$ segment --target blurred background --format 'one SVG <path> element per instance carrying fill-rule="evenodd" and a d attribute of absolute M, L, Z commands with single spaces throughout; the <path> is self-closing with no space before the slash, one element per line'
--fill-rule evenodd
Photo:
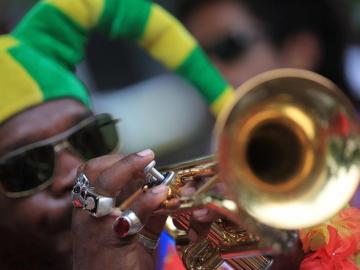
<path fill-rule="evenodd" d="M 160 0 L 156 2 L 178 17 L 195 36 L 225 77 L 236 87 L 245 80 L 265 70 L 283 66 L 300 67 L 318 71 L 337 83 L 357 106 L 360 97 L 360 0 L 325 1 L 311 1 L 251 0 L 246 1 L 228 0 L 223 1 L 211 0 Z M 77 73 L 92 93 L 94 109 L 98 112 L 109 112 L 122 119 L 118 127 L 122 138 L 122 151 L 126 153 L 151 148 L 156 152 L 158 164 L 162 165 L 202 156 L 213 152 L 212 132 L 214 120 L 203 100 L 189 84 L 165 69 L 158 63 L 153 60 L 140 48 L 126 40 L 110 40 L 100 34 L 94 33 L 89 43 L 85 61 L 77 68 Z M 32 0 L 0 0 L 0 33 L 8 33 L 24 15 L 36 2 Z M 287 29 L 283 28 L 278 31 L 279 25 L 288 25 Z M 271 12 L 269 4 L 275 7 Z M 327 44 L 334 44 L 333 48 Z"/>

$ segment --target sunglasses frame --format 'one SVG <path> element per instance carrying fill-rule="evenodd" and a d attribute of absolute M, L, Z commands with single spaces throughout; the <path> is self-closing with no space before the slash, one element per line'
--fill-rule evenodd
<path fill-rule="evenodd" d="M 4 165 L 7 160 L 18 155 L 34 149 L 39 147 L 48 146 L 52 146 L 55 154 L 64 149 L 69 149 L 73 153 L 81 157 L 83 156 L 68 142 L 68 138 L 85 127 L 94 122 L 104 115 L 110 117 L 109 121 L 104 123 L 99 127 L 107 125 L 113 123 L 115 126 L 121 119 L 117 118 L 113 118 L 110 114 L 106 113 L 101 113 L 103 114 L 92 115 L 86 118 L 67 130 L 50 138 L 46 139 L 24 146 L 12 151 L 1 158 L 0 159 L 0 165 Z M 46 188 L 51 185 L 52 175 L 49 179 L 42 184 L 34 188 L 25 191 L 13 192 L 9 192 L 5 191 L 3 192 L 7 197 L 12 198 L 19 198 L 29 196 L 37 192 Z M 116 152 L 120 145 L 120 141 L 119 138 L 117 144 L 114 148 L 109 154 Z"/>

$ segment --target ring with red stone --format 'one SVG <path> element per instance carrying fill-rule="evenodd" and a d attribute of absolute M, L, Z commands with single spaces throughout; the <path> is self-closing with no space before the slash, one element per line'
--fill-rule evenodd
<path fill-rule="evenodd" d="M 71 194 L 72 203 L 75 208 L 80 208 L 86 210 L 95 217 L 101 217 L 110 214 L 114 210 L 115 202 L 113 198 L 100 195 L 95 192 L 93 187 L 91 187 L 88 179 L 85 174 L 81 173 L 77 177 L 73 188 Z"/>
<path fill-rule="evenodd" d="M 113 229 L 116 234 L 121 238 L 123 238 L 136 234 L 140 231 L 141 231 L 144 225 L 143 225 L 138 217 L 132 210 L 128 209 L 124 211 L 123 211 L 119 217 L 114 221 L 113 225 Z"/>

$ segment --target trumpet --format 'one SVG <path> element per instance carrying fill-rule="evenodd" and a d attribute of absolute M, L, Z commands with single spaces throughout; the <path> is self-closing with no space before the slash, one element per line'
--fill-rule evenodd
<path fill-rule="evenodd" d="M 169 198 L 180 198 L 181 205 L 168 219 L 166 223 L 166 230 L 175 240 L 177 247 L 177 251 L 181 255 L 183 262 L 187 269 L 216 269 L 224 263 L 234 269 L 245 269 L 262 270 L 269 269 L 273 261 L 271 257 L 261 255 L 271 253 L 264 250 L 259 250 L 258 242 L 259 238 L 242 227 L 232 222 L 224 216 L 215 220 L 212 224 L 206 238 L 196 243 L 192 243 L 188 235 L 188 231 L 191 226 L 190 215 L 188 209 L 193 209 L 200 206 L 212 209 L 215 203 L 219 208 L 215 211 L 236 207 L 233 202 L 219 197 L 219 194 L 211 194 L 209 190 L 214 184 L 218 182 L 217 173 L 217 165 L 215 161 L 215 156 L 208 156 L 194 160 L 174 165 L 163 170 L 165 174 L 170 172 L 175 176 L 173 181 L 170 184 L 170 194 Z M 197 182 L 201 182 L 205 179 L 205 184 L 201 185 L 191 197 L 185 197 L 181 195 L 181 191 L 182 187 L 189 183 L 193 184 Z M 173 225 L 175 220 L 177 226 Z"/>
<path fill-rule="evenodd" d="M 235 269 L 268 269 L 272 262 L 270 255 L 286 252 L 294 246 L 297 240 L 297 231 L 323 223 L 332 217 L 348 203 L 358 186 L 360 177 L 359 164 L 360 150 L 359 145 L 359 126 L 356 112 L 350 102 L 332 82 L 317 74 L 309 71 L 293 69 L 281 69 L 264 73 L 249 80 L 237 89 L 235 97 L 223 110 L 215 125 L 216 155 L 168 167 L 162 169 L 163 174 L 172 172 L 172 179 L 169 183 L 171 193 L 169 198 L 178 198 L 181 204 L 167 224 L 167 229 L 176 240 L 183 261 L 187 269 L 215 269 L 225 262 Z M 214 221 L 206 238 L 192 244 L 187 235 L 190 224 L 190 214 L 183 211 L 204 206 L 219 213 L 222 217 Z M 204 178 L 208 179 L 192 196 L 181 196 L 181 189 L 186 183 L 198 181 Z M 211 192 L 211 187 L 220 181 L 227 189 L 226 196 Z M 175 219 L 177 227 L 173 225 Z"/>

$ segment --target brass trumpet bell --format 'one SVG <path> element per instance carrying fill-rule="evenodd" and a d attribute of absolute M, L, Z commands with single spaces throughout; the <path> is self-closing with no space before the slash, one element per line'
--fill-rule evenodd
<path fill-rule="evenodd" d="M 309 71 L 292 69 L 281 69 L 264 73 L 246 82 L 237 90 L 235 99 L 225 108 L 217 122 L 215 130 L 218 143 L 219 178 L 226 183 L 234 201 L 251 216 L 261 223 L 275 228 L 287 230 L 305 228 L 319 224 L 331 218 L 346 205 L 353 195 L 359 183 L 359 133 L 358 117 L 351 104 L 336 86 L 324 77 Z"/>
<path fill-rule="evenodd" d="M 322 76 L 309 71 L 293 69 L 280 69 L 261 74 L 248 81 L 237 89 L 235 97 L 225 108 L 216 122 L 215 133 L 217 156 L 205 158 L 168 167 L 164 171 L 174 171 L 175 178 L 170 184 L 171 196 L 179 198 L 182 203 L 179 210 L 173 213 L 173 217 L 181 227 L 179 231 L 169 222 L 168 229 L 175 238 L 185 236 L 190 224 L 190 216 L 183 214 L 181 210 L 202 206 L 215 210 L 224 217 L 212 223 L 211 228 L 206 238 L 197 243 L 179 244 L 179 249 L 184 263 L 188 269 L 215 269 L 225 261 L 235 269 L 269 269 L 273 259 L 263 255 L 271 255 L 289 251 L 296 245 L 297 237 L 296 230 L 314 226 L 329 220 L 349 202 L 359 184 L 360 171 L 360 131 L 357 114 L 350 102 L 334 84 Z M 189 197 L 181 197 L 180 188 L 189 181 L 194 181 L 204 176 L 208 181 Z M 224 182 L 229 194 L 227 198 L 207 192 L 215 181 Z"/>

